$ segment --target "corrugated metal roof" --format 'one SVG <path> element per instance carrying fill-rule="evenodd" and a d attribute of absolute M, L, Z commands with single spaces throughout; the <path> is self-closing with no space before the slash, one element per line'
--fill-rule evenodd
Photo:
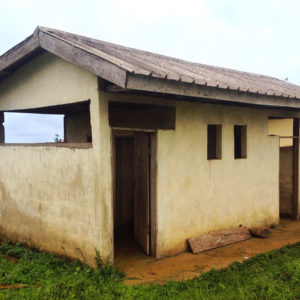
<path fill-rule="evenodd" d="M 178 81 L 219 88 L 223 89 L 236 90 L 266 95 L 296 98 L 300 98 L 300 86 L 295 85 L 273 77 L 229 69 L 191 62 L 175 58 L 127 47 L 77 35 L 40 26 L 40 30 L 71 43 L 75 46 L 98 56 L 118 66 L 131 73 Z"/>
<path fill-rule="evenodd" d="M 192 62 L 110 43 L 50 28 L 42 27 L 37 27 L 33 34 L 28 38 L 5 53 L 0 58 L 0 80 L 11 73 L 22 64 L 29 60 L 42 51 L 48 51 L 84 68 L 109 81 L 110 81 L 123 88 L 127 87 L 128 74 L 134 75 L 142 75 L 146 78 L 155 78 L 170 82 L 193 83 L 189 87 L 193 86 L 217 88 L 219 92 L 223 89 L 227 91 L 239 91 L 244 94 L 261 95 L 280 97 L 285 101 L 289 98 L 294 98 L 296 102 L 292 104 L 283 102 L 280 106 L 295 107 L 300 107 L 300 101 L 298 104 L 298 99 L 300 99 L 300 86 L 272 77 L 252 73 L 244 72 Z"/>

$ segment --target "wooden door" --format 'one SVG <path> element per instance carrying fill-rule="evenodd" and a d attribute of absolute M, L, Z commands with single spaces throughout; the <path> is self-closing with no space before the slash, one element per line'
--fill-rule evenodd
<path fill-rule="evenodd" d="M 140 245 L 144 252 L 148 255 L 150 254 L 150 240 L 149 242 L 150 234 L 150 200 L 149 202 L 150 194 L 150 139 L 149 134 L 140 132 L 136 132 L 134 139 L 134 238 L 137 244 Z"/>

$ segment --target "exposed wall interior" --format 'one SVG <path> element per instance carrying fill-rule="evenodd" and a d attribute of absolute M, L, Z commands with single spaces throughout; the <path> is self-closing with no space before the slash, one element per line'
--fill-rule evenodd
<path fill-rule="evenodd" d="M 90 121 L 90 117 L 89 110 L 88 112 L 75 114 L 66 114 L 65 117 L 64 127 L 65 138 L 65 142 L 70 143 L 91 143 L 92 141 L 92 137 Z"/>
<path fill-rule="evenodd" d="M 280 175 L 279 183 L 280 199 L 280 215 L 283 217 L 289 217 L 289 218 L 293 216 L 293 174 L 294 170 L 293 163 L 293 145 L 294 141 L 293 134 L 293 124 L 294 122 L 292 118 L 269 118 L 268 123 L 268 130 L 269 134 L 276 135 L 280 137 Z"/>
<path fill-rule="evenodd" d="M 293 119 L 291 118 L 269 118 L 268 121 L 268 129 L 269 135 L 276 135 L 281 137 L 280 140 L 280 147 L 284 147 L 293 146 L 293 138 L 292 140 L 293 132 Z"/>

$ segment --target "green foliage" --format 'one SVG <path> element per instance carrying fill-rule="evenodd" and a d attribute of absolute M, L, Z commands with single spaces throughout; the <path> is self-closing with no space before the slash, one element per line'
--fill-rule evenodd
<path fill-rule="evenodd" d="M 60 257 L 33 249 L 29 249 L 19 244 L 12 244 L 4 241 L 0 246 L 0 284 L 9 284 L 13 285 L 22 284 L 28 285 L 17 290 L 0 290 L 0 299 L 296 299 L 300 298 L 300 243 L 258 255 L 242 263 L 236 262 L 227 268 L 220 270 L 213 269 L 192 280 L 182 281 L 172 280 L 162 285 L 161 284 L 126 286 L 122 283 L 124 273 L 118 270 L 107 261 L 103 262 L 99 253 L 96 249 L 96 258 L 97 268 L 93 269 L 76 261 L 71 261 L 64 257 Z"/>
<path fill-rule="evenodd" d="M 95 261 L 96 259 L 97 269 L 97 273 L 103 278 L 109 280 L 113 279 L 118 280 L 119 280 L 125 277 L 126 274 L 122 271 L 115 268 L 108 260 L 105 263 L 102 259 L 100 255 L 100 253 L 96 248 L 95 250 L 96 254 Z"/>

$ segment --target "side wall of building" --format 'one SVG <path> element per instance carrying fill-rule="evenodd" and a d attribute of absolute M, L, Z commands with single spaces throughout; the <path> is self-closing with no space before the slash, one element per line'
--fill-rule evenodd
<path fill-rule="evenodd" d="M 0 83 L 0 111 L 44 107 L 90 100 L 91 125 L 93 137 L 93 142 L 91 147 L 60 147 L 48 145 L 0 145 L 0 225 L 1 233 L 11 239 L 29 243 L 45 249 L 74 257 L 82 258 L 82 254 L 92 264 L 94 263 L 95 249 L 96 247 L 104 259 L 112 257 L 112 213 L 111 206 L 103 199 L 104 194 L 101 182 L 102 173 L 110 179 L 110 169 L 104 171 L 100 160 L 103 135 L 107 144 L 111 138 L 104 135 L 109 132 L 108 123 L 99 119 L 100 104 L 99 99 L 97 77 L 93 74 L 49 54 L 44 54 L 28 63 Z"/>

